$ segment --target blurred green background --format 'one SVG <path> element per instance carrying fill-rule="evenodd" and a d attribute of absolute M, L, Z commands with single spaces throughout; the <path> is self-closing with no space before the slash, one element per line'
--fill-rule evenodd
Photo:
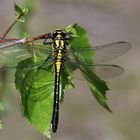
<path fill-rule="evenodd" d="M 83 82 L 77 81 L 75 90 L 70 90 L 65 97 L 65 100 L 60 109 L 60 119 L 58 132 L 52 136 L 54 140 L 106 140 L 140 140 L 139 130 L 140 131 L 140 89 L 139 82 L 140 84 L 140 72 L 139 74 L 140 65 L 139 61 L 140 55 L 140 4 L 140 0 L 37 0 L 15 0 L 0 0 L 0 33 L 2 34 L 9 25 L 14 19 L 14 2 L 24 7 L 25 7 L 25 3 L 30 5 L 33 11 L 33 14 L 27 22 L 28 26 L 28 32 L 34 36 L 49 32 L 58 27 L 65 27 L 70 24 L 77 22 L 86 28 L 91 42 L 94 45 L 104 44 L 123 40 L 131 43 L 133 47 L 127 54 L 107 63 L 112 64 L 118 64 L 124 67 L 125 73 L 121 76 L 108 80 L 110 90 L 108 93 L 109 104 L 114 113 L 110 114 L 97 103 L 90 92 L 87 85 Z M 22 116 L 20 96 L 13 85 L 9 85 L 7 91 L 5 99 L 6 101 L 7 111 L 1 113 L 1 116 L 4 129 L 0 131 L 0 140 L 45 140 L 46 138 L 33 128 L 27 120 Z M 18 37 L 20 24 L 18 24 L 12 31 L 9 36 L 12 37 Z"/>

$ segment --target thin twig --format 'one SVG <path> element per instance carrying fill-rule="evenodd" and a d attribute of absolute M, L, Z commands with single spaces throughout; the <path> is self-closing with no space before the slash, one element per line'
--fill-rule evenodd
<path fill-rule="evenodd" d="M 14 25 L 16 24 L 17 20 L 15 20 L 7 30 L 6 30 L 1 39 L 2 40 L 5 38 Z"/>
<path fill-rule="evenodd" d="M 3 40 L 7 35 L 13 27 L 23 15 L 21 15 L 16 18 L 16 19 L 5 32 L 2 37 L 1 40 Z"/>

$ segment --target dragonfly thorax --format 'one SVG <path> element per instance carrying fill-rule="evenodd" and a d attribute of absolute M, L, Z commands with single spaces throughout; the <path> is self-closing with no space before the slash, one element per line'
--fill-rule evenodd
<path fill-rule="evenodd" d="M 68 44 L 68 34 L 62 29 L 59 28 L 57 29 L 52 33 L 53 47 L 53 48 L 58 50 L 58 49 L 62 50 L 66 50 L 65 49 Z"/>

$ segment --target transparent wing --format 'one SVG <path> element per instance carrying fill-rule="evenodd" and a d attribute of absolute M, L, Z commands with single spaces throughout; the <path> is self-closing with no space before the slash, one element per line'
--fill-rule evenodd
<path fill-rule="evenodd" d="M 22 44 L 22 45 L 17 43 L 17 42 L 14 41 L 16 40 L 5 39 L 4 41 L 0 41 L 0 58 L 3 59 L 8 58 L 10 60 L 18 61 L 23 60 L 27 58 L 33 57 L 33 49 L 35 50 L 36 57 L 37 56 L 43 57 L 46 58 L 49 54 L 50 56 L 51 48 L 50 46 L 45 46 L 37 44 L 34 44 L 34 48 L 32 46 L 32 44 Z"/>
<path fill-rule="evenodd" d="M 117 65 L 109 65 L 106 64 L 102 65 L 96 65 L 95 67 L 95 71 L 97 74 L 99 76 L 104 79 L 111 78 L 122 75 L 124 72 L 124 70 L 121 66 Z"/>
<path fill-rule="evenodd" d="M 124 54 L 131 48 L 131 44 L 127 42 L 115 42 L 117 43 L 112 43 L 104 45 L 98 46 L 93 47 L 93 49 L 95 52 L 95 57 L 94 59 L 95 63 L 99 63 L 111 60 Z"/>
<path fill-rule="evenodd" d="M 100 46 L 96 46 L 88 49 L 81 48 L 77 48 L 79 49 L 74 51 L 80 51 L 78 50 L 85 52 L 90 50 L 96 52 L 95 61 L 96 62 L 103 62 L 109 60 L 110 60 L 119 56 L 127 52 L 131 47 L 131 45 L 127 42 L 115 42 L 117 43 L 112 43 Z M 13 58 L 17 60 L 26 59 L 24 58 L 32 57 L 32 47 L 29 45 L 16 45 L 14 46 L 2 49 L 0 49 L 0 54 L 1 54 L 10 58 L 13 59 Z M 93 68 L 95 68 L 97 75 L 98 75 L 102 78 L 109 78 L 117 76 L 122 74 L 124 69 L 119 66 L 115 65 L 105 65 L 99 64 L 93 65 L 85 64 Z M 35 49 L 36 53 L 43 57 L 47 58 L 48 55 L 50 55 L 51 49 L 51 47 L 46 46 L 46 47 L 42 45 L 37 44 L 36 46 L 35 44 Z M 71 59 L 70 56 L 69 50 L 68 49 L 67 57 L 72 60 L 73 62 L 74 60 L 75 59 Z M 76 76 L 77 77 L 78 73 Z M 81 78 L 76 78 L 79 79 Z M 32 67 L 31 65 L 30 67 Z"/>
<path fill-rule="evenodd" d="M 131 48 L 131 44 L 127 42 L 123 42 L 123 41 L 121 42 L 117 42 L 104 45 L 91 47 L 92 48 L 83 48 L 85 47 L 81 48 L 79 47 L 71 49 L 75 52 L 79 52 L 78 51 L 82 52 L 83 50 L 83 54 L 86 54 L 84 55 L 89 54 L 86 52 L 93 51 L 95 52 L 94 63 L 98 63 L 96 64 L 103 62 L 111 60 L 120 56 L 126 53 Z M 69 58 L 73 57 L 72 56 L 72 54 L 70 50 L 67 55 L 68 55 Z"/>
<path fill-rule="evenodd" d="M 112 78 L 120 75 L 124 73 L 124 69 L 121 67 L 117 65 L 102 64 L 98 64 L 100 65 L 92 65 L 88 67 L 90 67 L 96 70 L 95 71 L 95 72 L 100 78 L 105 79 Z M 84 79 L 80 71 L 81 70 L 76 70 L 74 73 L 74 78 L 78 80 L 84 80 Z"/>
<path fill-rule="evenodd" d="M 19 56 L 21 55 L 22 58 L 23 53 L 26 58 L 27 54 L 27 48 L 25 51 L 25 47 L 22 46 L 24 45 L 20 45 L 17 43 L 15 43 L 19 40 L 17 39 L 4 39 L 0 38 L 0 56 L 1 58 L 5 58 L 6 57 L 10 59 L 16 59 L 14 60 L 19 59 L 21 58 Z M 28 55 L 30 54 L 29 52 Z"/>

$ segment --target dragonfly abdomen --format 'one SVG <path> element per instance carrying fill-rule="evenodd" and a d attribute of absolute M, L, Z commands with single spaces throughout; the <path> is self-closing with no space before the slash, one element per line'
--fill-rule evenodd
<path fill-rule="evenodd" d="M 54 103 L 53 108 L 52 123 L 52 130 L 54 133 L 58 130 L 57 129 L 59 118 L 59 102 L 60 88 L 60 76 L 62 64 L 62 56 L 61 59 L 59 55 L 58 55 L 56 60 L 55 63 L 55 79 L 54 94 Z"/>
<path fill-rule="evenodd" d="M 60 78 L 62 63 L 63 58 L 63 54 L 61 49 L 57 49 L 57 51 L 55 53 L 54 66 L 55 64 L 55 79 L 54 94 L 54 103 L 53 108 L 52 123 L 52 130 L 54 133 L 58 130 L 57 129 L 59 118 L 59 103 L 60 87 Z"/>

